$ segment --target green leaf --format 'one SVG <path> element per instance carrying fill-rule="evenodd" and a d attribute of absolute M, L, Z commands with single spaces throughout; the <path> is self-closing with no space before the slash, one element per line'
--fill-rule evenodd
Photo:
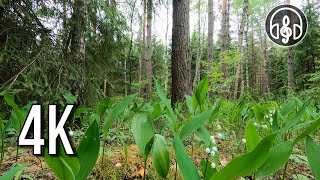
<path fill-rule="evenodd" d="M 93 121 L 92 123 L 87 130 L 77 149 L 77 153 L 79 162 L 80 164 L 80 168 L 79 172 L 76 176 L 76 179 L 87 179 L 94 167 L 98 158 L 99 151 L 100 147 L 100 138 L 99 127 L 97 121 Z"/>
<path fill-rule="evenodd" d="M 182 140 L 184 139 L 205 124 L 205 122 L 207 122 L 210 116 L 213 111 L 214 110 L 210 109 L 206 111 L 200 114 L 201 115 L 194 116 L 184 125 L 180 133 L 180 137 Z"/>
<path fill-rule="evenodd" d="M 133 134 L 135 141 L 138 146 L 140 150 L 140 152 L 144 160 L 146 160 L 147 159 L 151 148 L 150 143 L 154 135 L 154 131 L 152 126 L 147 117 L 147 113 L 137 113 L 133 118 L 131 126 L 131 130 Z"/>
<path fill-rule="evenodd" d="M 281 131 L 283 133 L 290 129 L 291 128 L 299 122 L 302 116 L 305 112 L 306 109 L 310 103 L 310 101 L 306 101 L 299 110 L 295 116 L 294 119 L 293 119 L 286 124 L 285 127 L 282 128 Z"/>
<path fill-rule="evenodd" d="M 203 126 L 198 129 L 197 130 L 198 135 L 199 135 L 204 143 L 205 143 L 206 147 L 209 147 L 210 143 L 210 136 L 211 136 L 209 131 Z"/>
<path fill-rule="evenodd" d="M 306 140 L 306 153 L 310 167 L 315 178 L 316 179 L 320 179 L 320 167 L 319 169 L 320 161 L 320 146 L 318 145 L 308 136 Z"/>
<path fill-rule="evenodd" d="M 195 91 L 195 95 L 198 103 L 201 107 L 202 106 L 204 99 L 207 94 L 209 90 L 209 82 L 207 77 L 206 77 L 200 81 Z"/>
<path fill-rule="evenodd" d="M 75 156 L 70 156 L 66 154 L 61 143 L 57 143 L 58 147 L 57 148 L 57 155 L 49 155 L 48 152 L 48 148 L 45 148 L 44 157 L 44 159 L 45 161 L 55 174 L 58 178 L 63 179 L 71 179 L 75 180 L 75 177 L 77 173 L 78 173 L 80 169 L 80 165 L 77 157 Z"/>
<path fill-rule="evenodd" d="M 27 167 L 29 166 L 26 165 L 19 165 L 11 169 L 5 173 L 0 177 L 0 180 L 10 180 L 14 178 L 17 174 Z"/>
<path fill-rule="evenodd" d="M 63 96 L 65 99 L 67 104 L 73 104 L 77 102 L 78 96 L 79 95 L 75 95 L 75 97 L 71 92 L 67 92 L 63 94 Z"/>
<path fill-rule="evenodd" d="M 7 104 L 13 108 L 13 111 L 11 113 L 11 117 L 10 119 L 13 125 L 14 129 L 18 132 L 20 132 L 21 129 L 25 119 L 24 118 L 20 109 L 16 103 L 14 101 L 14 97 L 9 95 L 4 95 L 4 98 Z"/>
<path fill-rule="evenodd" d="M 269 153 L 266 160 L 261 167 L 259 167 L 257 175 L 258 178 L 267 176 L 277 171 L 278 170 L 287 163 L 289 159 L 293 149 L 293 143 L 290 141 L 286 141 L 288 142 L 284 142 L 270 149 Z"/>
<path fill-rule="evenodd" d="M 162 89 L 158 81 L 156 80 L 155 79 L 156 83 L 156 88 L 158 95 L 160 98 L 162 102 L 162 104 L 163 102 L 169 112 L 170 115 L 174 122 L 176 122 L 176 116 L 172 108 L 170 103 Z M 172 126 L 171 128 L 173 128 Z"/>
<path fill-rule="evenodd" d="M 186 96 L 186 104 L 188 109 L 191 114 L 194 114 L 193 103 L 192 97 L 190 96 Z"/>
<path fill-rule="evenodd" d="M 320 124 L 320 117 L 318 120 L 314 122 L 302 133 L 294 140 L 294 144 L 295 144 L 306 137 L 307 136 L 311 134 L 317 130 L 318 128 L 319 130 Z"/>
<path fill-rule="evenodd" d="M 106 119 L 103 126 L 103 140 L 106 140 L 107 134 L 109 129 L 116 119 L 120 114 L 120 113 L 124 111 L 126 107 L 130 104 L 133 99 L 134 99 L 135 95 L 131 95 L 125 98 L 118 104 L 113 108 L 106 118 Z"/>
<path fill-rule="evenodd" d="M 154 137 L 154 139 L 152 149 L 152 162 L 159 175 L 165 179 L 169 171 L 169 162 L 170 164 L 169 156 L 169 152 L 167 143 L 165 139 L 162 135 L 156 134 Z"/>
<path fill-rule="evenodd" d="M 262 139 L 259 135 L 253 121 L 249 121 L 246 128 L 245 132 L 246 142 L 247 151 L 249 152 L 253 150 L 259 143 Z"/>
<path fill-rule="evenodd" d="M 97 113 L 100 115 L 98 116 L 102 116 L 105 112 L 109 106 L 110 104 L 110 100 L 106 98 L 102 99 L 98 104 L 97 109 Z"/>
<path fill-rule="evenodd" d="M 211 163 L 210 161 L 202 160 L 200 165 L 202 174 L 203 174 L 204 180 L 209 180 L 217 171 L 215 167 L 215 169 L 211 168 Z"/>
<path fill-rule="evenodd" d="M 211 180 L 221 179 L 228 180 L 233 180 L 238 178 L 241 177 L 249 175 L 258 169 L 265 161 L 267 157 L 270 147 L 272 144 L 275 138 L 278 133 L 273 133 L 264 138 L 257 146 L 254 150 L 248 153 L 235 158 L 228 164 L 211 178 Z"/>
<path fill-rule="evenodd" d="M 296 104 L 295 100 L 291 100 L 287 102 L 282 109 L 280 114 L 284 117 L 287 117 L 288 113 L 289 115 L 294 109 L 295 111 L 296 105 Z"/>
<path fill-rule="evenodd" d="M 177 136 L 175 136 L 174 139 L 173 143 L 175 155 L 176 155 L 176 160 L 178 164 L 180 170 L 185 180 L 200 180 L 200 177 L 197 169 L 195 165 L 192 161 L 188 155 L 184 146 L 181 139 Z"/>

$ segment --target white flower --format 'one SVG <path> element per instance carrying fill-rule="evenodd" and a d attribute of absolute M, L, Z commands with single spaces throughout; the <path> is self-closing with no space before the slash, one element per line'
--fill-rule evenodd
<path fill-rule="evenodd" d="M 205 150 L 207 154 L 210 154 L 211 151 L 210 148 L 206 148 L 206 150 Z"/>
<path fill-rule="evenodd" d="M 212 147 L 212 151 L 218 152 L 216 151 L 218 151 L 217 147 Z"/>
<path fill-rule="evenodd" d="M 261 128 L 266 129 L 267 129 L 267 125 L 262 125 Z"/>
<path fill-rule="evenodd" d="M 269 115 L 271 119 L 272 115 L 272 114 Z"/>
<path fill-rule="evenodd" d="M 219 130 L 223 130 L 222 129 L 220 125 L 217 125 L 217 129 Z"/>
<path fill-rule="evenodd" d="M 271 119 L 269 120 L 272 125 L 273 122 L 273 118 L 269 118 Z"/>
<path fill-rule="evenodd" d="M 216 167 L 215 163 L 211 163 L 211 168 L 214 168 L 212 169 L 216 168 Z"/>
<path fill-rule="evenodd" d="M 74 135 L 73 131 L 69 131 L 69 135 L 72 136 Z"/>
<path fill-rule="evenodd" d="M 223 138 L 223 135 L 220 133 L 218 133 L 217 136 L 220 140 L 221 139 Z"/>
<path fill-rule="evenodd" d="M 213 144 L 215 144 L 215 140 L 214 136 L 210 136 L 210 140 L 211 140 Z"/>
<path fill-rule="evenodd" d="M 258 123 L 254 123 L 254 126 L 258 127 L 260 125 Z"/>
<path fill-rule="evenodd" d="M 273 110 L 272 112 L 274 115 L 275 111 L 275 110 Z"/>
<path fill-rule="evenodd" d="M 213 158 L 215 156 L 215 152 L 214 151 L 210 151 L 212 152 L 210 153 Z"/>
<path fill-rule="evenodd" d="M 265 118 L 268 119 L 269 117 L 270 116 L 266 115 Z"/>
<path fill-rule="evenodd" d="M 246 139 L 242 139 L 242 143 L 245 144 L 246 144 Z"/>

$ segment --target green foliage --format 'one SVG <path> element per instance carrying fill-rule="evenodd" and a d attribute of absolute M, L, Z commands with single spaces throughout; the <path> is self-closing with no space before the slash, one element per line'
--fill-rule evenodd
<path fill-rule="evenodd" d="M 320 171 L 319 167 L 320 161 L 320 155 L 319 157 L 320 151 L 320 146 L 318 145 L 308 136 L 306 140 L 306 152 L 309 164 L 313 173 L 315 177 L 315 179 L 319 179 L 320 177 Z"/>
<path fill-rule="evenodd" d="M 0 178 L 2 180 L 7 180 L 16 178 L 20 178 L 15 176 L 18 174 L 20 174 L 18 173 L 22 171 L 29 166 L 25 165 L 19 165 L 17 166 L 16 166 L 11 169 L 7 172 L 3 174 Z"/>
<path fill-rule="evenodd" d="M 245 130 L 246 143 L 247 151 L 250 152 L 257 146 L 262 139 L 259 135 L 253 121 L 250 121 L 247 125 L 246 132 Z"/>
<path fill-rule="evenodd" d="M 152 149 L 152 161 L 154 166 L 157 171 L 157 172 L 161 177 L 166 178 L 167 175 L 169 171 L 170 160 L 169 157 L 169 149 L 167 143 L 165 139 L 162 135 L 156 134 L 155 133 Z"/>
<path fill-rule="evenodd" d="M 240 177 L 249 175 L 254 172 L 264 163 L 268 155 L 270 146 L 271 146 L 277 134 L 278 133 L 273 133 L 263 139 L 257 146 L 254 150 L 244 155 L 238 157 L 234 159 L 222 169 L 218 172 L 211 178 L 212 180 L 217 179 L 235 179 Z"/>

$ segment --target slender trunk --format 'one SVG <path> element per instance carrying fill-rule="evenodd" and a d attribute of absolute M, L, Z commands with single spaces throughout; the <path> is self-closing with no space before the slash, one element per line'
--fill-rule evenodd
<path fill-rule="evenodd" d="M 142 28 L 141 45 L 141 52 L 139 60 L 139 69 L 138 78 L 140 84 L 142 80 L 144 80 L 145 75 L 144 74 L 146 53 L 146 35 L 147 17 L 147 0 L 145 0 L 143 1 L 144 5 L 144 8 Z M 141 97 L 143 94 L 143 89 L 141 85 L 139 87 L 139 91 Z"/>
<path fill-rule="evenodd" d="M 221 53 L 225 53 L 227 51 L 228 47 L 227 48 L 228 38 L 227 28 L 228 24 L 227 19 L 228 14 L 227 9 L 228 5 L 228 0 L 223 0 L 222 7 L 222 21 L 221 25 L 222 25 L 221 31 L 222 39 Z M 221 62 L 222 80 L 221 89 L 222 93 L 222 97 L 225 98 L 227 97 L 227 86 L 226 82 L 227 78 L 227 69 L 226 64 L 224 58 L 222 58 Z"/>
<path fill-rule="evenodd" d="M 184 100 L 184 95 L 191 94 L 191 62 L 189 58 L 189 28 L 190 30 L 189 23 L 189 10 L 190 2 L 183 0 L 173 0 L 173 18 L 172 41 L 172 98 L 171 96 L 172 102 L 173 107 L 176 102 Z"/>
<path fill-rule="evenodd" d="M 168 39 L 169 23 L 169 0 L 166 0 L 166 24 L 165 41 L 165 59 L 164 57 L 165 63 L 165 85 L 164 83 L 165 88 L 165 92 L 167 92 L 168 86 L 168 68 L 169 70 L 168 65 Z"/>
<path fill-rule="evenodd" d="M 265 78 L 264 76 L 265 82 L 265 88 L 267 89 L 265 89 L 267 93 L 270 93 L 269 78 L 269 70 L 268 72 L 269 66 L 269 62 L 268 47 L 266 34 L 264 34 L 264 54 L 265 58 L 264 56 L 265 63 L 264 61 L 265 69 L 264 67 L 265 73 L 264 71 L 265 75 Z"/>
<path fill-rule="evenodd" d="M 148 0 L 147 9 L 147 42 L 146 61 L 146 70 L 147 70 L 146 74 L 147 80 L 146 95 L 146 99 L 150 101 L 151 100 L 152 92 L 152 82 L 153 84 L 152 77 L 153 73 L 152 64 L 152 12 L 153 0 Z"/>
<path fill-rule="evenodd" d="M 251 41 L 252 53 L 251 72 L 251 84 L 252 84 L 251 86 L 253 89 L 256 83 L 255 67 L 255 57 L 254 42 L 254 32 L 252 28 Z"/>
<path fill-rule="evenodd" d="M 78 94 L 79 96 L 79 103 L 83 103 L 83 97 L 85 81 L 85 44 L 84 37 L 85 29 L 86 12 L 85 1 L 83 0 L 75 0 L 74 3 L 74 11 L 72 17 L 73 15 L 73 24 L 71 34 L 71 45 L 70 50 L 71 50 L 70 54 L 71 60 L 77 64 L 77 69 L 80 75 L 80 78 L 73 83 L 75 84 L 72 85 L 74 93 Z"/>
<path fill-rule="evenodd" d="M 288 81 L 288 91 L 290 92 L 294 87 L 294 81 L 293 66 L 294 66 L 293 59 L 293 49 L 294 48 L 290 47 L 288 49 L 288 56 L 287 65 L 288 77 L 287 75 Z M 290 4 L 290 0 L 286 0 L 286 3 L 289 4 Z"/>
<path fill-rule="evenodd" d="M 212 96 L 213 96 L 213 90 L 212 92 L 213 87 L 212 72 L 212 65 L 214 57 L 213 50 L 213 42 L 214 24 L 214 5 L 213 0 L 208 0 L 208 45 L 207 62 L 207 74 L 209 81 L 210 91 L 209 95 Z"/>
<path fill-rule="evenodd" d="M 249 44 L 248 39 L 249 23 L 249 14 L 247 10 L 246 18 L 247 22 L 246 20 L 246 29 L 245 33 L 246 43 L 246 53 L 245 68 L 246 84 L 247 91 L 250 87 L 249 82 L 249 66 L 248 62 L 249 58 Z"/>
<path fill-rule="evenodd" d="M 238 36 L 238 50 L 240 54 L 242 53 L 243 41 L 243 34 L 245 25 L 247 10 L 248 12 L 248 0 L 244 0 L 243 3 L 243 8 L 242 17 L 240 25 L 240 28 Z M 238 91 L 238 86 L 241 80 L 241 71 L 242 61 L 240 58 L 240 60 L 236 65 L 236 77 L 235 81 L 234 92 L 233 99 L 235 100 L 237 99 Z"/>

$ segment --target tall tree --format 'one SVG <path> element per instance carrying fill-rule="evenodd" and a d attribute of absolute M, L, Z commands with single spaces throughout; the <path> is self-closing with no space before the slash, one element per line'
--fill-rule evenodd
<path fill-rule="evenodd" d="M 213 0 L 208 0 L 208 44 L 207 61 L 207 74 L 209 81 L 210 89 L 214 88 L 213 87 L 212 80 L 212 65 L 214 57 L 213 50 L 213 42 L 214 24 L 214 4 Z M 213 90 L 210 90 L 210 95 L 212 95 Z"/>
<path fill-rule="evenodd" d="M 191 63 L 189 59 L 189 41 L 190 37 L 189 36 L 189 10 L 190 2 L 185 0 L 173 0 L 173 18 L 172 41 L 172 98 L 172 105 L 179 101 L 183 100 L 185 95 L 191 93 Z"/>
<path fill-rule="evenodd" d="M 74 9 L 72 17 L 71 41 L 70 51 L 71 49 L 70 56 L 71 60 L 76 63 L 78 67 L 77 68 L 81 75 L 82 76 L 78 78 L 78 81 L 74 82 L 73 87 L 73 91 L 74 89 L 75 93 L 79 94 L 80 100 L 81 102 L 83 99 L 83 93 L 85 82 L 85 70 L 84 72 L 85 64 L 85 40 L 84 38 L 86 26 L 86 10 L 85 1 L 83 0 L 75 0 L 74 3 Z"/>
<path fill-rule="evenodd" d="M 243 3 L 243 8 L 242 15 L 239 32 L 238 35 L 238 50 L 240 54 L 242 53 L 243 43 L 243 36 L 246 19 L 246 13 L 247 15 L 249 1 L 248 0 L 244 0 Z M 242 79 L 240 75 L 241 75 L 241 68 L 242 64 L 241 63 L 241 58 L 236 64 L 236 76 L 234 89 L 234 93 L 233 98 L 236 99 L 237 99 L 238 91 L 238 85 L 241 83 Z"/>
<path fill-rule="evenodd" d="M 165 63 L 164 61 L 165 65 L 165 82 L 164 87 L 166 92 L 167 92 L 168 86 L 168 75 L 169 77 L 168 72 L 169 71 L 168 64 L 168 57 L 169 59 L 168 52 L 168 39 L 169 23 L 169 0 L 166 0 L 166 23 L 165 40 L 165 59 L 164 57 Z"/>
<path fill-rule="evenodd" d="M 228 0 L 223 0 L 222 3 L 222 17 L 221 30 L 222 42 L 221 49 L 221 53 L 224 53 L 228 50 L 228 26 Z M 227 66 L 223 57 L 221 60 L 222 82 L 221 87 L 222 94 L 222 97 L 226 98 L 227 96 L 227 87 L 226 83 L 228 74 L 227 67 Z M 222 55 L 225 56 L 224 54 Z"/>
<path fill-rule="evenodd" d="M 152 92 L 152 84 L 153 80 L 152 77 L 153 73 L 152 64 L 152 16 L 153 2 L 152 0 L 148 0 L 147 7 L 147 41 L 146 60 L 146 76 L 147 80 L 146 95 L 147 100 L 151 100 Z"/>
<path fill-rule="evenodd" d="M 288 50 L 287 68 L 288 72 L 288 91 L 291 91 L 293 89 L 294 85 L 294 81 L 293 66 L 294 66 L 293 59 L 293 47 L 289 47 Z M 290 4 L 290 0 L 286 0 L 286 3 L 289 4 Z"/>

